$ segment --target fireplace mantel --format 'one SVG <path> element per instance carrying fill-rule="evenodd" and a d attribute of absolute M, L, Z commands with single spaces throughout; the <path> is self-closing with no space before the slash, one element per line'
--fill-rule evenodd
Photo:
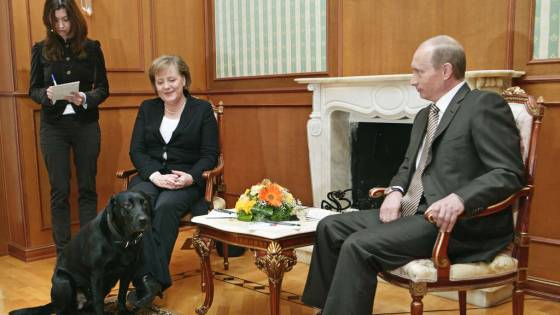
<path fill-rule="evenodd" d="M 350 142 L 351 122 L 412 123 L 417 112 L 430 102 L 421 98 L 415 89 L 410 84 L 411 74 L 395 74 L 388 75 L 317 78 L 302 78 L 294 80 L 299 83 L 308 84 L 308 90 L 313 92 L 313 100 L 312 110 L 307 126 L 307 131 L 314 206 L 319 207 L 322 200 L 326 198 L 328 192 L 335 190 L 343 190 L 351 187 L 350 162 Z M 510 70 L 466 71 L 466 80 L 470 87 L 474 89 L 492 90 L 499 93 L 512 85 L 512 79 L 522 76 L 525 72 Z"/>

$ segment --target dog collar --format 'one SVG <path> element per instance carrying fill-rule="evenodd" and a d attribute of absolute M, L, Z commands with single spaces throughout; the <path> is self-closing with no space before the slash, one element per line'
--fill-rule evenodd
<path fill-rule="evenodd" d="M 139 243 L 143 235 L 142 231 L 135 239 L 131 240 L 127 240 L 121 235 L 113 224 L 111 215 L 108 211 L 107 214 L 107 224 L 110 231 L 113 236 L 118 239 L 113 243 L 121 245 L 126 249 L 131 245 L 135 245 Z"/>

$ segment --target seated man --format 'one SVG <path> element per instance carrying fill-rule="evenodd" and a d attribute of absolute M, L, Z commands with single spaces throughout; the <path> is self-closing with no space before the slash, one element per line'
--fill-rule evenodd
<path fill-rule="evenodd" d="M 434 102 L 416 115 L 407 152 L 397 173 L 392 180 L 380 209 L 362 211 L 327 217 L 319 223 L 307 281 L 302 299 L 304 303 L 321 308 L 323 315 L 358 314 L 371 314 L 377 282 L 377 273 L 402 266 L 415 259 L 431 257 L 432 248 L 439 230 L 451 232 L 448 256 L 454 263 L 484 261 L 490 261 L 513 240 L 513 220 L 511 210 L 480 218 L 456 221 L 461 214 L 473 214 L 519 190 L 523 181 L 523 165 L 520 150 L 520 138 L 511 111 L 505 100 L 495 93 L 470 89 L 464 80 L 466 61 L 463 46 L 450 36 L 436 36 L 422 43 L 413 55 L 411 83 L 423 98 Z M 422 215 L 431 210 L 436 224 L 429 223 Z"/>

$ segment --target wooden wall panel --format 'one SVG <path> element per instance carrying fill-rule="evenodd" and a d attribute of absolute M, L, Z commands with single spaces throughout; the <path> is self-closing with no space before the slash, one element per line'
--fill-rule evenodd
<path fill-rule="evenodd" d="M 20 147 L 20 155 L 22 166 L 20 173 L 23 189 L 25 193 L 24 206 L 27 211 L 24 219 L 27 227 L 27 235 L 26 246 L 37 247 L 47 245 L 50 243 L 50 225 L 50 207 L 48 207 L 49 195 L 48 177 L 44 168 L 39 145 L 38 133 L 39 121 L 39 106 L 28 98 L 17 98 L 17 106 L 18 126 L 27 126 L 24 128 L 19 128 L 18 132 Z"/>
<path fill-rule="evenodd" d="M 509 0 L 488 1 L 484 0 L 458 1 L 434 0 L 415 1 L 401 0 L 351 0 L 343 1 L 342 16 L 342 71 L 344 76 L 384 74 L 409 73 L 412 56 L 419 43 L 434 35 L 445 34 L 455 37 L 464 45 L 467 53 L 467 70 L 504 69 L 507 65 L 507 40 L 508 8 Z"/>
<path fill-rule="evenodd" d="M 9 109 L 12 98 L 8 96 L 13 90 L 12 60 L 11 45 L 1 45 L 0 48 L 0 73 L 0 107 Z M 8 226 L 8 220 L 7 197 L 5 188 L 6 182 L 5 173 L 1 171 L 1 167 L 5 165 L 3 151 L 5 151 L 3 137 L 4 139 L 4 126 L 2 118 L 0 118 L 0 205 L 0 226 Z M 10 20 L 8 2 L 3 0 L 0 4 L 0 43 L 9 43 L 11 38 L 10 33 L 12 28 L 10 24 Z M 0 255 L 6 255 L 9 236 L 9 229 L 5 228 L 0 231 Z"/>
<path fill-rule="evenodd" d="M 97 189 L 98 195 L 98 204 L 100 209 L 105 207 L 112 194 L 121 191 L 121 183 L 116 180 L 115 173 L 120 169 L 128 169 L 132 167 L 129 156 L 130 139 L 139 104 L 148 97 L 144 96 L 131 96 L 127 97 L 115 97 L 110 99 L 103 107 L 100 113 L 101 141 L 101 150 L 98 162 Z"/>
<path fill-rule="evenodd" d="M 522 82 L 529 82 L 543 78 L 545 79 L 540 82 L 552 80 L 557 82 L 560 81 L 560 63 L 557 58 L 556 62 L 549 63 L 545 62 L 537 63 L 531 63 L 532 47 L 531 34 L 533 33 L 532 26 L 532 20 L 531 15 L 534 14 L 534 6 L 535 0 L 528 0 L 526 1 L 516 1 L 516 16 L 514 44 L 515 44 L 514 65 L 516 70 L 526 71 L 528 73 Z"/>
<path fill-rule="evenodd" d="M 2 97 L 0 100 L 0 139 L 2 159 L 2 171 L 4 182 L 4 189 L 3 193 L 9 226 L 9 235 L 10 243 L 16 243 L 25 246 L 27 238 L 25 216 L 21 172 L 22 164 L 21 151 L 19 146 L 16 104 L 12 97 L 6 98 Z"/>
<path fill-rule="evenodd" d="M 551 268 L 551 266 L 560 266 L 560 255 L 557 254 L 560 249 L 560 244 L 551 244 L 536 242 L 532 242 L 530 246 L 529 258 L 530 270 L 530 277 L 541 279 L 545 279 L 548 281 L 553 281 L 560 285 L 560 276 L 557 268 Z"/>
<path fill-rule="evenodd" d="M 311 109 L 311 98 L 309 93 L 301 93 L 297 96 L 293 95 L 273 95 L 259 94 L 213 95 L 209 98 L 216 104 L 220 101 L 224 101 L 224 145 L 223 149 L 225 166 L 224 175 L 227 188 L 226 199 L 228 206 L 233 207 L 237 198 L 250 186 L 259 182 L 264 178 L 268 178 L 283 185 L 292 191 L 295 197 L 299 199 L 305 204 L 311 204 L 312 200 L 307 141 L 306 125 Z"/>
<path fill-rule="evenodd" d="M 539 145 L 537 153 L 538 161 L 535 177 L 535 192 L 533 202 L 533 210 L 531 214 L 531 234 L 541 237 L 560 240 L 560 229 L 558 229 L 558 222 L 560 222 L 560 211 L 546 211 L 553 205 L 560 205 L 560 194 L 556 191 L 549 189 L 555 187 L 560 187 L 560 178 L 557 173 L 550 171 L 555 169 L 558 170 L 558 156 L 560 156 L 560 140 L 557 136 L 560 123 L 560 106 L 548 106 L 546 109 L 541 132 L 542 136 L 539 140 Z M 560 272 L 557 279 L 560 281 Z"/>
<path fill-rule="evenodd" d="M 11 45 L 6 45 L 4 44 L 0 46 L 0 69 L 3 69 L 0 73 L 0 93 L 4 93 L 13 91 L 12 57 L 11 49 Z M 8 2 L 3 0 L 0 4 L 0 43 L 10 43 L 11 37 L 10 33 L 12 28 L 10 24 L 11 20 L 9 14 Z"/>
<path fill-rule="evenodd" d="M 560 220 L 560 212 L 556 210 L 560 204 L 560 196 L 558 192 L 560 185 L 560 179 L 558 175 L 558 156 L 560 156 L 560 140 L 557 136 L 560 123 L 560 103 L 546 105 L 545 114 L 537 153 L 538 157 L 535 178 L 535 191 L 532 206 L 529 231 L 531 238 L 537 239 L 531 242 L 529 264 L 529 276 L 556 282 L 560 287 L 560 275 L 557 270 L 560 260 L 560 231 L 557 224 Z M 534 88 L 538 85 L 530 85 L 528 90 L 532 93 L 536 91 L 545 92 Z"/>
<path fill-rule="evenodd" d="M 536 96 L 543 96 L 545 103 L 556 103 L 560 102 L 560 90 L 558 87 L 558 83 L 554 81 L 548 81 L 536 83 L 528 83 L 525 81 L 520 81 L 521 85 L 526 92 Z M 560 65 L 556 66 L 559 75 L 560 73 Z M 557 106 L 555 105 L 552 106 L 548 106 L 550 110 L 557 110 L 551 108 Z"/>
<path fill-rule="evenodd" d="M 0 229 L 0 256 L 6 254 L 8 250 L 8 243 L 10 236 L 10 228 L 8 217 L 8 213 L 13 213 L 11 206 L 13 206 L 11 197 L 8 193 L 8 189 L 10 184 L 8 175 L 14 174 L 7 169 L 7 161 L 14 152 L 17 152 L 9 145 L 11 145 L 9 137 L 12 135 L 13 129 L 9 121 L 10 114 L 14 107 L 12 103 L 12 97 L 0 97 L 0 225 L 7 228 Z"/>
<path fill-rule="evenodd" d="M 205 23 L 204 14 L 205 12 L 204 1 L 187 1 L 165 0 L 159 0 L 157 1 L 152 1 L 153 6 L 151 12 L 154 23 L 152 24 L 154 36 L 154 58 L 163 54 L 173 54 L 182 56 L 189 66 L 192 80 L 191 91 L 198 92 L 206 90 L 206 70 L 205 47 L 205 40 L 206 36 L 204 27 Z"/>
<path fill-rule="evenodd" d="M 150 29 L 144 29 L 143 20 L 146 18 L 143 6 L 147 5 L 140 0 L 122 0 L 118 1 L 95 1 L 94 7 L 95 13 L 86 19 L 90 28 L 89 37 L 99 40 L 102 43 L 105 56 L 107 69 L 112 72 L 143 72 L 145 69 L 145 56 L 146 48 L 151 48 L 149 39 Z"/>
<path fill-rule="evenodd" d="M 12 11 L 12 31 L 13 37 L 11 38 L 12 50 L 14 54 L 12 59 L 15 70 L 15 77 L 14 79 L 15 91 L 27 93 L 29 82 L 30 56 L 31 47 L 32 43 L 29 24 L 30 20 L 29 14 L 28 1 L 22 1 L 10 0 Z"/>

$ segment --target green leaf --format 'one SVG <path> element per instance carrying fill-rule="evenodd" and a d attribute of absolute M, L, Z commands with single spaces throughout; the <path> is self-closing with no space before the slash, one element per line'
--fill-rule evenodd
<path fill-rule="evenodd" d="M 238 211 L 237 215 L 237 219 L 241 221 L 244 221 L 248 222 L 252 221 L 253 217 L 253 215 L 252 214 L 248 214 L 243 211 Z"/>

